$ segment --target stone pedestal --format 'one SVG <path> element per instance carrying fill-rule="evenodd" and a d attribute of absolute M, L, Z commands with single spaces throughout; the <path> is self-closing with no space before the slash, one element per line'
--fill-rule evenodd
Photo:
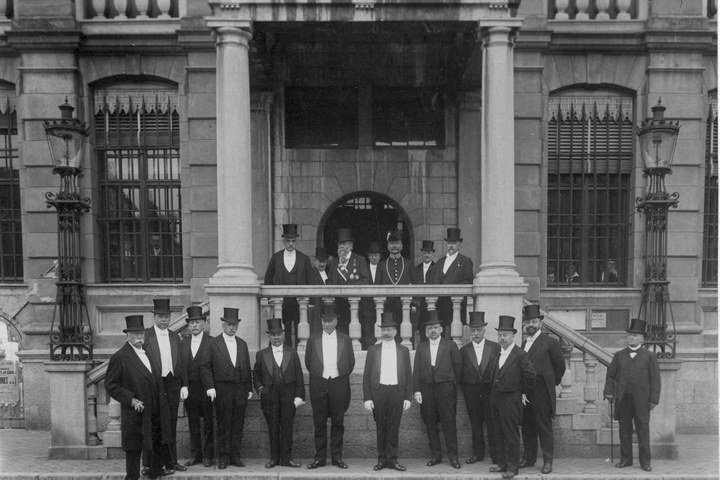
<path fill-rule="evenodd" d="M 650 432 L 651 454 L 652 458 L 677 459 L 679 448 L 676 431 L 677 417 L 676 407 L 678 402 L 676 397 L 678 373 L 683 362 L 677 359 L 659 360 L 661 375 L 661 393 L 659 403 L 651 412 L 650 425 Z"/>
<path fill-rule="evenodd" d="M 93 367 L 93 363 L 88 361 L 48 362 L 44 363 L 49 376 L 50 391 L 51 443 L 49 454 L 49 459 L 93 459 L 104 458 L 106 450 L 101 446 L 87 446 L 88 433 L 87 414 L 87 394 L 85 386 L 86 373 Z"/>
<path fill-rule="evenodd" d="M 477 275 L 474 281 L 474 291 L 475 295 L 474 304 L 475 311 L 485 311 L 485 320 L 488 324 L 486 332 L 486 337 L 493 341 L 497 341 L 496 330 L 500 315 L 509 315 L 515 318 L 514 325 L 518 332 L 515 337 L 515 341 L 519 345 L 522 339 L 522 314 L 523 298 L 527 292 L 528 284 L 523 282 L 522 278 L 518 276 L 512 277 L 496 277 Z"/>

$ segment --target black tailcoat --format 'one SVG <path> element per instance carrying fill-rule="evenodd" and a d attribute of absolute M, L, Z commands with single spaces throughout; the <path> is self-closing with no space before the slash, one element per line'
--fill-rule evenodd
<path fill-rule="evenodd" d="M 202 384 L 200 371 L 201 361 L 212 339 L 208 334 L 203 332 L 201 342 L 195 356 L 192 355 L 191 343 L 192 337 L 186 337 L 181 346 L 181 356 L 184 367 L 184 374 L 183 383 L 188 386 L 188 396 L 185 401 L 185 405 L 190 433 L 191 447 L 191 454 L 194 459 L 208 459 L 213 457 L 213 429 L 212 404 Z M 201 417 L 203 421 L 203 435 L 201 435 L 200 424 Z"/>
<path fill-rule="evenodd" d="M 448 256 L 444 256 L 437 261 L 433 283 L 446 285 L 455 284 L 472 284 L 474 279 L 473 266 L 472 260 L 468 257 L 458 253 L 453 263 L 449 267 L 446 273 L 443 273 L 444 266 Z M 450 297 L 439 297 L 437 303 L 438 316 L 445 327 L 449 326 L 452 322 L 452 303 Z M 466 300 L 463 299 L 461 307 L 461 321 L 465 323 Z M 448 327 L 442 336 L 449 336 L 450 333 Z"/>

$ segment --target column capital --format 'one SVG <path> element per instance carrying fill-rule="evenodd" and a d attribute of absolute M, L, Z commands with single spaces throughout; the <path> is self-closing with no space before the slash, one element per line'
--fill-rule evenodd
<path fill-rule="evenodd" d="M 207 24 L 213 31 L 213 35 L 216 41 L 216 44 L 235 43 L 241 44 L 247 46 L 252 38 L 252 22 L 243 20 L 235 20 L 211 18 L 207 18 Z"/>
<path fill-rule="evenodd" d="M 488 25 L 483 25 L 483 22 L 478 22 L 477 37 L 483 44 L 484 48 L 493 45 L 508 45 L 513 46 L 516 38 L 520 29 L 520 25 L 505 24 L 511 22 L 494 22 Z"/>

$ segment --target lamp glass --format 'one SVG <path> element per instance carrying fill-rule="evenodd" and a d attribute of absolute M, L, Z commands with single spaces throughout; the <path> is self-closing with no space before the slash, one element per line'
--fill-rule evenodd
<path fill-rule="evenodd" d="M 53 163 L 55 167 L 64 167 L 79 168 L 82 160 L 87 139 L 87 134 L 81 131 L 76 127 L 72 126 L 68 127 L 59 125 L 46 127 L 46 135 Z"/>
<path fill-rule="evenodd" d="M 642 129 L 639 133 L 639 140 L 643 161 L 646 169 L 659 168 L 670 168 L 673 160 L 678 135 L 677 128 L 654 125 Z"/>

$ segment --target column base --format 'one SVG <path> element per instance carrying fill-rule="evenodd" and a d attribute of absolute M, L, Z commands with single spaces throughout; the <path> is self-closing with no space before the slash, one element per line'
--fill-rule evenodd
<path fill-rule="evenodd" d="M 487 330 L 490 334 L 489 338 L 496 340 L 492 336 L 493 329 L 498 326 L 498 319 L 500 315 L 507 315 L 515 317 L 515 328 L 521 333 L 521 326 L 523 298 L 527 294 L 528 285 L 513 269 L 511 274 L 509 269 L 493 269 L 493 275 L 489 274 L 491 270 L 487 270 L 483 276 L 483 270 L 475 277 L 474 284 L 475 297 L 474 302 L 474 310 L 485 312 L 485 320 L 488 324 Z M 519 333 L 516 337 L 516 342 L 520 342 L 521 336 Z"/>
<path fill-rule="evenodd" d="M 70 446 L 50 447 L 48 458 L 52 460 L 99 460 L 107 458 L 107 448 L 103 446 L 91 446 L 80 445 L 76 446 Z"/>
<path fill-rule="evenodd" d="M 252 264 L 219 264 L 216 273 L 209 280 L 209 284 L 222 285 L 259 285 L 259 280 Z"/>

